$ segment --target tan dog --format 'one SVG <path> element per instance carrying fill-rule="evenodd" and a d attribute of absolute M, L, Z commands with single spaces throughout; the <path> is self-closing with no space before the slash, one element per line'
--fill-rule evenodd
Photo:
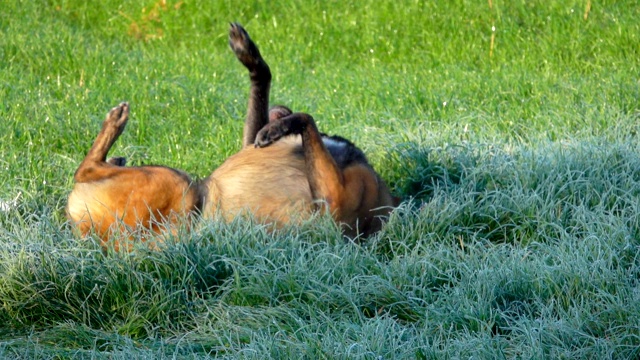
<path fill-rule="evenodd" d="M 361 150 L 344 138 L 320 135 L 312 116 L 302 113 L 293 113 L 286 107 L 278 106 L 269 111 L 270 69 L 245 30 L 239 24 L 231 24 L 229 44 L 240 62 L 249 70 L 251 85 L 248 109 L 243 136 L 243 149 L 229 158 L 207 178 L 199 182 L 192 181 L 184 172 L 161 166 L 125 167 L 123 158 L 106 159 L 107 153 L 125 127 L 129 113 L 129 104 L 123 103 L 110 111 L 92 147 L 74 175 L 75 186 L 68 199 L 67 213 L 71 221 L 83 235 L 93 232 L 98 234 L 106 246 L 114 231 L 127 231 L 134 229 L 155 232 L 171 230 L 190 214 L 201 212 L 206 217 L 221 216 L 229 220 L 245 212 L 264 222 L 283 224 L 321 209 L 329 211 L 347 236 L 369 235 L 380 229 L 383 220 L 397 203 L 384 183 L 370 166 Z M 114 246 L 117 251 L 123 244 L 115 239 Z"/>

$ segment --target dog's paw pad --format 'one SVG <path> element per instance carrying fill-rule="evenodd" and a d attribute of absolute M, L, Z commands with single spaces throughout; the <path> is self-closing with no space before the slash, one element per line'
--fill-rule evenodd
<path fill-rule="evenodd" d="M 117 106 L 111 109 L 107 115 L 106 122 L 112 123 L 116 126 L 122 126 L 127 122 L 129 114 L 129 104 L 126 102 L 122 102 Z"/>

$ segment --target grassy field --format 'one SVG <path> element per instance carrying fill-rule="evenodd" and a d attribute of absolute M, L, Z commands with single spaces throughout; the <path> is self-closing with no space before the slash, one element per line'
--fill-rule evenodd
<path fill-rule="evenodd" d="M 386 359 L 503 359 L 638 359 L 640 351 L 640 9 L 635 0 L 605 1 L 426 1 L 364 0 L 353 4 L 343 1 L 149 1 L 7 0 L 0 11 L 0 347 L 0 358 L 117 358 Z M 94 240 L 74 238 L 63 211 L 75 169 L 92 142 L 108 109 L 124 100 L 131 102 L 132 119 L 111 154 L 125 156 L 134 164 L 166 164 L 203 178 L 239 148 L 248 90 L 248 77 L 227 46 L 228 22 L 244 24 L 274 72 L 271 100 L 314 115 L 321 130 L 345 136 L 359 145 L 403 202 L 381 233 L 360 246 L 345 242 L 331 220 L 320 216 L 303 225 L 273 234 L 248 219 L 227 224 L 205 221 L 194 233 L 183 232 L 157 253 L 141 248 L 130 254 L 103 254 Z"/>

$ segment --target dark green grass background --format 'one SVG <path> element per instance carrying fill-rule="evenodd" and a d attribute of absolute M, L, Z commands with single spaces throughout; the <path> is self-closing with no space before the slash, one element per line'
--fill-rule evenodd
<path fill-rule="evenodd" d="M 0 358 L 202 358 L 212 356 L 247 358 L 488 358 L 638 358 L 640 340 L 640 160 L 637 134 L 640 117 L 640 8 L 636 1 L 244 1 L 8 1 L 0 6 L 0 199 L 8 210 L 0 211 Z M 227 47 L 228 22 L 244 24 L 274 72 L 271 100 L 314 115 L 322 131 L 348 137 L 361 147 L 397 195 L 407 199 L 380 234 L 361 246 L 344 243 L 332 222 L 322 216 L 302 226 L 271 235 L 247 219 L 229 224 L 206 222 L 195 232 L 181 234 L 162 251 L 103 256 L 94 242 L 75 238 L 65 223 L 63 210 L 75 169 L 90 146 L 108 109 L 126 99 L 132 106 L 131 122 L 110 154 L 128 157 L 132 164 L 165 164 L 203 178 L 239 148 L 248 90 L 247 73 Z"/>

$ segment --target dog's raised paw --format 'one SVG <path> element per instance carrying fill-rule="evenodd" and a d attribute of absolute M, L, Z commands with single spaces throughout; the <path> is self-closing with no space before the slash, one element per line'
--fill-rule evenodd
<path fill-rule="evenodd" d="M 128 102 L 122 102 L 117 106 L 111 109 L 107 115 L 105 122 L 112 124 L 117 127 L 123 127 L 128 120 L 130 108 Z"/>
<path fill-rule="evenodd" d="M 255 147 L 264 147 L 268 146 L 286 135 L 287 135 L 287 130 L 285 125 L 281 122 L 277 120 L 266 125 L 260 130 L 256 136 L 256 139 L 254 143 Z"/>
<path fill-rule="evenodd" d="M 272 140 L 268 130 L 265 126 L 256 136 L 256 140 L 255 138 L 254 146 L 257 148 L 262 148 L 267 146 L 273 143 L 274 140 Z"/>
<path fill-rule="evenodd" d="M 248 68 L 251 69 L 256 68 L 262 59 L 257 47 L 251 39 L 245 29 L 239 23 L 231 23 L 229 33 L 229 45 L 236 55 L 240 62 Z"/>

